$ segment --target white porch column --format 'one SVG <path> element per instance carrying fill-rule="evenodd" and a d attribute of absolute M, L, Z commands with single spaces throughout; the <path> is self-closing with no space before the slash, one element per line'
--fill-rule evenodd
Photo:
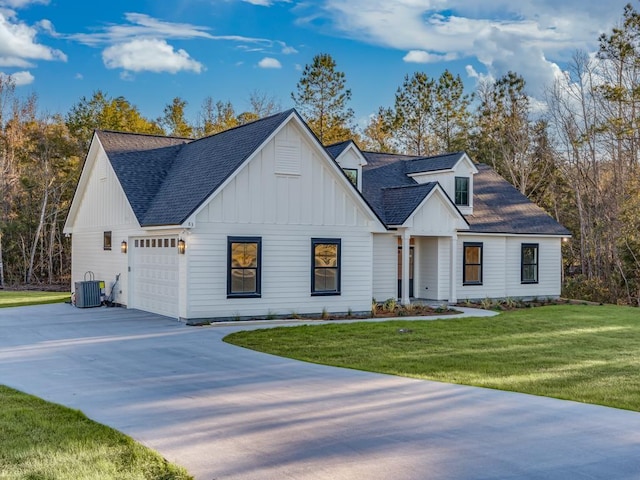
<path fill-rule="evenodd" d="M 410 233 L 405 229 L 402 234 L 402 289 L 401 293 L 402 295 L 401 302 L 404 306 L 410 304 L 410 279 Z"/>
<path fill-rule="evenodd" d="M 457 283 L 456 278 L 457 280 L 457 247 L 458 241 L 456 232 L 451 236 L 450 249 L 451 247 L 450 256 L 450 284 L 449 303 L 457 303 L 457 294 L 456 289 Z"/>

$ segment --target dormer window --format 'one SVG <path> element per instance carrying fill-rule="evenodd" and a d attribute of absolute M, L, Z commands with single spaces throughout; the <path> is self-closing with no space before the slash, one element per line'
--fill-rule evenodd
<path fill-rule="evenodd" d="M 469 177 L 455 177 L 455 204 L 459 206 L 469 206 Z"/>
<path fill-rule="evenodd" d="M 358 170 L 354 168 L 343 168 L 343 172 L 344 171 L 346 175 L 353 184 L 353 185 L 357 187 L 358 185 Z"/>

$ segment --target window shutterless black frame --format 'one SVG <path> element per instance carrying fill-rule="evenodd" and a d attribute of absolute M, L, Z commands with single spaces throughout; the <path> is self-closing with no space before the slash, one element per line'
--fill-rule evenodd
<path fill-rule="evenodd" d="M 311 296 L 330 296 L 341 295 L 341 239 L 331 238 L 311 238 Z M 316 267 L 315 262 L 315 247 L 320 244 L 328 244 L 337 245 L 337 280 L 336 284 L 337 290 L 325 291 L 316 291 L 315 284 L 315 271 Z"/>
<path fill-rule="evenodd" d="M 483 242 L 463 242 L 463 285 L 483 285 Z M 480 281 L 467 281 L 466 276 L 466 266 L 475 266 L 480 266 Z M 467 258 L 466 251 L 467 247 L 480 247 L 480 254 L 479 263 L 468 263 Z"/>
<path fill-rule="evenodd" d="M 521 246 L 521 284 L 539 284 L 539 243 L 522 243 Z M 527 264 L 524 263 L 524 254 L 525 248 L 535 248 L 536 252 L 535 259 L 536 257 L 536 262 Z M 528 265 L 535 265 L 535 280 L 526 280 L 524 277 L 524 267 Z"/>
<path fill-rule="evenodd" d="M 454 184 L 454 202 L 456 205 L 463 206 L 468 206 L 469 204 L 470 192 L 470 181 L 469 177 L 455 177 Z M 457 202 L 458 190 L 457 188 L 458 180 L 465 180 L 466 182 L 466 202 L 464 203 L 459 203 Z"/>
<path fill-rule="evenodd" d="M 103 250 L 108 251 L 112 250 L 112 231 L 104 231 L 103 234 Z"/>
<path fill-rule="evenodd" d="M 262 243 L 262 237 L 227 237 L 227 298 L 261 298 L 261 285 Z M 231 278 L 232 266 L 232 249 L 231 247 L 233 243 L 253 243 L 257 244 L 257 256 L 256 279 L 256 292 L 231 293 L 232 282 Z"/>
<path fill-rule="evenodd" d="M 355 181 L 354 186 L 357 186 L 358 180 L 358 169 L 350 168 L 345 168 L 343 169 L 348 178 L 353 181 L 352 176 L 351 178 L 350 174 L 354 175 Z"/>

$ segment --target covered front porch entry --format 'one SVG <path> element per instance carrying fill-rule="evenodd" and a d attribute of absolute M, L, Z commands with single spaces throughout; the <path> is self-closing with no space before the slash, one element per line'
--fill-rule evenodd
<path fill-rule="evenodd" d="M 427 236 L 411 235 L 407 232 L 402 232 L 397 238 L 397 296 L 402 304 L 408 304 L 413 299 L 432 301 L 443 301 L 456 302 L 455 270 L 457 250 L 457 236 Z"/>

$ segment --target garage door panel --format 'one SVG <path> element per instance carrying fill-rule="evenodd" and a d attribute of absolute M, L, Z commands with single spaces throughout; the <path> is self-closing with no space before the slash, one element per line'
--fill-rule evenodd
<path fill-rule="evenodd" d="M 132 280 L 131 307 L 176 318 L 178 317 L 178 252 L 176 247 L 176 237 L 157 237 L 149 238 L 145 237 L 134 241 L 131 271 L 130 276 Z"/>

